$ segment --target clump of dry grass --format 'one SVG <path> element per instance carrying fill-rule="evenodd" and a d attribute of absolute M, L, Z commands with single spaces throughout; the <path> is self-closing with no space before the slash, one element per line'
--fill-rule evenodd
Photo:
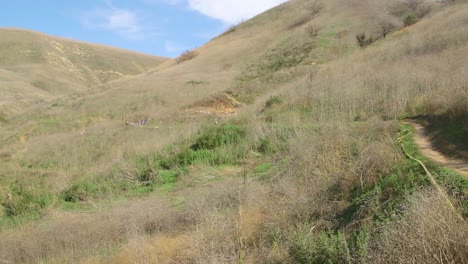
<path fill-rule="evenodd" d="M 59 262 L 76 261 L 101 252 L 112 251 L 117 244 L 148 234 L 156 234 L 170 230 L 177 229 L 179 225 L 190 225 L 185 217 L 175 210 L 161 197 L 156 197 L 145 201 L 130 202 L 117 206 L 111 211 L 103 213 L 81 213 L 77 212 L 65 213 L 61 212 L 51 213 L 47 217 L 47 225 L 40 226 L 28 225 L 14 229 L 1 231 L 0 254 L 2 260 L 15 263 L 31 263 L 55 259 Z"/>
<path fill-rule="evenodd" d="M 193 246 L 197 243 L 194 238 L 186 234 L 180 235 L 158 235 L 149 239 L 138 238 L 130 240 L 124 249 L 116 256 L 112 258 L 111 263 L 123 263 L 121 264 L 131 263 L 195 263 L 197 259 L 195 249 Z"/>
<path fill-rule="evenodd" d="M 380 230 L 380 234 L 374 243 L 372 253 L 369 258 L 375 263 L 393 263 L 397 262 L 404 263 L 466 263 L 468 260 L 468 225 L 466 221 L 460 220 L 448 206 L 444 198 L 434 191 L 426 190 L 414 195 L 410 200 L 409 204 L 403 211 L 403 218 L 383 226 Z"/>

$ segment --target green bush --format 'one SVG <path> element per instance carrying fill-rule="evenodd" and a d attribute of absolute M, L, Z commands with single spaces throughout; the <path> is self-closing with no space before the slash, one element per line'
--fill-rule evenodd
<path fill-rule="evenodd" d="M 273 166 L 273 164 L 269 162 L 265 163 L 263 163 L 259 165 L 254 169 L 254 173 L 257 174 L 265 174 L 269 172 Z"/>
<path fill-rule="evenodd" d="M 419 20 L 415 15 L 411 14 L 409 15 L 405 18 L 403 22 L 405 27 L 410 26 L 418 22 Z"/>
<path fill-rule="evenodd" d="M 348 255 L 348 251 L 345 238 L 342 232 L 322 232 L 315 236 L 308 234 L 310 233 L 306 230 L 298 234 L 292 244 L 290 251 L 295 263 L 314 264 L 312 263 L 322 264 L 345 263 Z"/>
<path fill-rule="evenodd" d="M 158 166 L 163 169 L 168 170 L 176 168 L 184 168 L 192 164 L 193 162 L 193 151 L 190 149 L 184 149 L 174 154 L 163 157 L 160 157 L 159 161 L 158 162 Z"/>
<path fill-rule="evenodd" d="M 61 193 L 61 197 L 64 201 L 69 202 L 77 202 L 84 201 L 88 200 L 91 196 L 98 194 L 102 194 L 106 192 L 106 190 L 103 185 L 97 182 L 88 179 L 78 182 L 77 182 Z"/>
<path fill-rule="evenodd" d="M 193 153 L 193 161 L 215 166 L 226 164 L 231 164 L 233 165 L 238 163 L 241 159 L 245 157 L 245 152 L 243 148 L 239 146 L 232 146 L 228 148 L 219 148 L 210 150 L 206 149 L 202 149 L 198 150 Z"/>
<path fill-rule="evenodd" d="M 165 184 L 170 184 L 176 182 L 180 174 L 180 172 L 172 170 L 159 170 L 158 173 L 160 183 Z"/>
<path fill-rule="evenodd" d="M 211 149 L 225 145 L 238 143 L 246 137 L 246 132 L 244 128 L 240 126 L 233 124 L 228 123 L 220 126 L 212 126 L 205 129 L 198 136 L 195 140 L 195 143 L 191 147 L 192 150 Z"/>
<path fill-rule="evenodd" d="M 1 201 L 1 205 L 3 206 L 4 210 L 4 215 L 8 217 L 15 217 L 27 215 L 40 215 L 43 209 L 52 203 L 53 198 L 52 195 L 38 192 L 34 192 L 33 190 L 28 190 L 20 186 L 13 186 L 11 193 L 11 197 L 5 199 Z"/>

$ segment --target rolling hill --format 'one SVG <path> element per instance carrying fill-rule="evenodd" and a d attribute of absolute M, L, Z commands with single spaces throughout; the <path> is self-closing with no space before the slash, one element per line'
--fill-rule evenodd
<path fill-rule="evenodd" d="M 405 120 L 426 124 L 452 155 L 462 148 L 467 136 L 468 96 L 468 5 L 466 1 L 334 0 L 326 1 L 292 0 L 231 28 L 204 45 L 176 59 L 164 59 L 17 30 L 0 30 L 0 80 L 4 115 L 0 115 L 0 217 L 0 261 L 16 263 L 407 263 L 466 263 L 468 238 L 467 178 L 421 154 L 413 138 L 416 131 Z M 125 125 L 125 121 L 136 122 L 145 117 L 149 118 L 146 126 L 134 127 Z"/>
<path fill-rule="evenodd" d="M 118 79 L 140 74 L 164 62 L 165 58 L 146 55 L 115 48 L 79 42 L 51 36 L 36 32 L 17 29 L 0 29 L 0 82 L 2 87 L 1 92 L 0 111 L 13 113 L 42 100 L 50 100 L 62 95 L 79 92 L 85 92 L 96 86 Z"/>

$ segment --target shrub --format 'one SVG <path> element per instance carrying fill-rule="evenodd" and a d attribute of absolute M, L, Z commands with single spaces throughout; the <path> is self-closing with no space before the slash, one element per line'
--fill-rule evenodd
<path fill-rule="evenodd" d="M 347 255 L 349 255 L 345 238 L 342 232 L 322 232 L 314 237 L 306 230 L 299 233 L 294 240 L 290 249 L 290 252 L 296 263 L 315 263 L 319 264 L 330 263 L 328 264 L 337 263 L 346 263 Z"/>
<path fill-rule="evenodd" d="M 361 48 L 364 48 L 368 46 L 374 42 L 375 40 L 372 36 L 366 37 L 365 33 L 361 33 L 356 35 L 356 39 L 358 44 Z"/>
<path fill-rule="evenodd" d="M 409 15 L 405 18 L 403 22 L 405 27 L 410 26 L 418 22 L 419 21 L 417 17 L 415 15 L 411 14 Z"/>
<path fill-rule="evenodd" d="M 209 149 L 213 149 L 220 146 L 237 143 L 241 141 L 246 136 L 246 132 L 244 128 L 240 126 L 233 124 L 225 124 L 221 126 L 212 126 L 205 129 L 195 140 L 195 143 L 191 147 L 192 150 Z"/>
<path fill-rule="evenodd" d="M 168 184 L 176 182 L 180 174 L 178 171 L 172 170 L 160 170 L 158 173 L 160 183 L 164 184 Z"/>
<path fill-rule="evenodd" d="M 65 190 L 61 193 L 61 197 L 64 201 L 69 202 L 76 202 L 85 201 L 89 199 L 91 195 L 99 193 L 101 191 L 100 188 L 99 184 L 91 180 L 83 180 L 85 181 L 78 182 L 74 184 L 67 189 Z"/>
<path fill-rule="evenodd" d="M 193 50 L 187 50 L 178 57 L 176 58 L 176 62 L 179 63 L 181 63 L 192 59 L 198 56 L 198 52 L 197 52 Z"/>
<path fill-rule="evenodd" d="M 320 30 L 321 29 L 316 26 L 311 25 L 311 26 L 306 27 L 306 31 L 310 37 L 316 37 L 318 34 Z"/>
<path fill-rule="evenodd" d="M 193 162 L 193 151 L 190 149 L 185 149 L 180 151 L 175 154 L 170 155 L 166 157 L 160 157 L 158 164 L 160 168 L 168 170 L 176 168 L 183 168 L 188 166 L 192 164 Z"/>

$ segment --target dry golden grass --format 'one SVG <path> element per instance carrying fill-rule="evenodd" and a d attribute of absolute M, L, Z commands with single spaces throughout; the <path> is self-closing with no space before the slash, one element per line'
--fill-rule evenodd
<path fill-rule="evenodd" d="M 30 106 L 39 104 L 45 100 L 49 102 L 57 98 L 75 92 L 84 92 L 97 85 L 127 76 L 140 74 L 164 62 L 165 58 L 151 56 L 105 46 L 83 43 L 25 30 L 11 29 L 0 29 L 0 54 L 2 58 L 0 65 L 0 82 L 3 88 L 0 103 L 0 110 L 7 110 L 12 115 L 22 113 L 24 109 Z"/>
<path fill-rule="evenodd" d="M 94 254 L 99 255 L 110 255 L 119 244 L 150 234 L 156 234 L 176 229 L 180 225 L 190 225 L 184 216 L 171 207 L 170 201 L 160 195 L 154 195 L 143 200 L 123 202 L 115 204 L 112 210 L 107 209 L 104 204 L 90 212 L 64 212 L 51 210 L 45 219 L 44 224 L 33 223 L 10 230 L 0 231 L 0 255 L 3 260 L 18 263 L 32 263 L 42 261 L 51 261 L 55 259 L 57 263 L 69 261 L 74 262 Z"/>
<path fill-rule="evenodd" d="M 401 30 L 390 37 L 388 41 L 377 43 L 364 52 L 353 55 L 344 59 L 335 61 L 323 67 L 306 91 L 319 112 L 325 115 L 337 112 L 349 113 L 350 117 L 359 119 L 362 115 L 370 115 L 376 113 L 387 119 L 393 119 L 405 113 L 410 115 L 427 114 L 456 116 L 465 113 L 468 100 L 466 89 L 466 59 L 462 54 L 466 54 L 468 37 L 466 33 L 466 25 L 462 26 L 468 13 L 466 8 L 446 9 L 438 13 L 429 20 L 422 21 L 410 28 Z M 451 92 L 447 93 L 448 87 Z"/>
<path fill-rule="evenodd" d="M 441 197 L 437 192 L 430 190 L 425 190 L 414 195 L 405 209 L 403 218 L 387 225 L 381 228 L 379 240 L 375 241 L 373 254 L 369 257 L 375 263 L 466 263 L 468 260 L 468 225 L 466 221 L 461 220 L 447 205 L 445 198 Z"/>
<path fill-rule="evenodd" d="M 161 235 L 150 239 L 144 240 L 138 239 L 129 242 L 125 249 L 109 262 L 114 263 L 123 263 L 121 264 L 130 263 L 194 263 L 195 251 L 193 247 L 196 242 L 193 241 L 193 238 L 187 235 L 179 235 L 171 236 Z"/>
<path fill-rule="evenodd" d="M 86 200 L 90 212 L 64 212 L 51 205 L 43 220 L 0 231 L 0 259 L 11 262 L 158 263 L 296 263 L 291 249 L 299 232 L 313 239 L 319 232 L 337 228 L 337 216 L 348 206 L 346 197 L 352 189 L 364 189 L 388 174 L 403 158 L 394 142 L 399 126 L 396 119 L 404 114 L 413 115 L 423 114 L 456 116 L 467 113 L 467 24 L 468 10 L 464 4 L 438 11 L 413 26 L 401 30 L 361 51 L 355 43 L 355 34 L 362 32 L 374 33 L 381 17 L 387 7 L 397 2 L 385 1 L 335 0 L 324 2 L 324 8 L 309 21 L 303 21 L 291 30 L 288 26 L 308 13 L 315 1 L 295 0 L 239 25 L 233 31 L 196 50 L 198 58 L 178 64 L 172 59 L 139 76 L 125 78 L 97 87 L 89 92 L 63 96 L 58 101 L 40 103 L 26 110 L 28 116 L 19 116 L 0 129 L 5 144 L 0 152 L 2 184 L 0 194 L 8 192 L 7 184 L 19 179 L 28 184 L 36 183 L 55 194 L 84 177 L 100 178 L 116 169 L 135 170 L 132 158 L 153 154 L 165 146 L 194 134 L 209 118 L 183 115 L 183 111 L 188 107 L 227 90 L 248 64 L 255 63 L 267 50 L 296 48 L 309 41 L 318 41 L 309 63 L 275 72 L 274 77 L 296 74 L 297 78 L 282 82 L 263 83 L 255 81 L 246 85 L 260 90 L 255 103 L 244 107 L 237 118 L 247 124 L 249 140 L 258 143 L 267 137 L 278 152 L 263 158 L 254 147 L 249 151 L 246 169 L 241 166 L 210 169 L 196 163 L 181 176 L 178 188 L 162 194 L 158 192 L 128 201 L 111 203 L 97 199 Z M 404 234 L 393 224 L 386 229 L 395 236 L 376 241 L 374 255 L 384 263 L 393 255 L 411 260 L 411 256 L 429 262 L 433 261 L 420 249 L 427 245 L 447 260 L 462 260 L 460 243 L 466 240 L 466 226 L 451 219 L 430 195 L 416 197 L 399 223 L 409 230 Z M 393 238 L 399 237 L 408 247 L 416 238 L 417 230 L 426 235 L 412 255 L 398 254 L 403 249 Z M 252 172 L 256 164 L 270 158 L 275 167 L 272 172 L 259 176 Z M 133 121 L 149 116 L 149 126 L 135 129 L 124 125 L 125 120 Z M 305 29 L 312 25 L 322 29 L 312 40 Z M 274 95 L 283 99 L 267 108 L 266 103 Z M 444 239 L 431 241 L 431 231 Z M 16 77 L 11 72 L 0 72 L 1 76 Z M 423 210 L 431 213 L 427 219 L 421 219 Z M 455 242 L 451 241 L 444 233 L 452 234 Z M 447 245 L 458 249 L 449 251 Z"/>

